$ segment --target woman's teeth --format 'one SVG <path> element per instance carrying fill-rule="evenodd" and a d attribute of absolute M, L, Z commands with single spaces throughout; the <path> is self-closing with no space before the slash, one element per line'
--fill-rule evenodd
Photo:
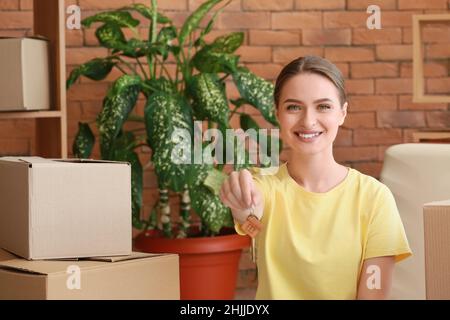
<path fill-rule="evenodd" d="M 320 135 L 322 133 L 320 132 L 316 132 L 318 133 L 309 134 L 295 133 L 300 137 L 306 139 L 310 139 Z"/>

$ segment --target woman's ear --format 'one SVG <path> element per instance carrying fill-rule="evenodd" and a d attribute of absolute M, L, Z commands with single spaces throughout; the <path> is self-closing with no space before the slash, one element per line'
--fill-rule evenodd
<path fill-rule="evenodd" d="M 345 102 L 341 109 L 342 116 L 339 126 L 341 126 L 344 122 L 347 115 L 347 112 L 348 102 Z"/>

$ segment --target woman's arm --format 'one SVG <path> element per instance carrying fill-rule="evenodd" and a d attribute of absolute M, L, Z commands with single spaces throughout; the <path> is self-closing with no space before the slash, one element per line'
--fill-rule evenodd
<path fill-rule="evenodd" d="M 358 287 L 357 300 L 380 300 L 387 299 L 389 295 L 392 283 L 392 278 L 395 262 L 395 256 L 384 256 L 364 260 L 363 266 Z"/>

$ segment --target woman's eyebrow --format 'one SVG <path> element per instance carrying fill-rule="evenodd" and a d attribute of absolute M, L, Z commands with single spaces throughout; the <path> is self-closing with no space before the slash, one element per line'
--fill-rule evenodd
<path fill-rule="evenodd" d="M 327 102 L 334 102 L 330 99 L 328 98 L 323 98 L 321 99 L 315 100 L 314 103 Z M 287 99 L 283 102 L 285 103 L 289 102 L 304 103 L 301 100 L 293 99 Z"/>

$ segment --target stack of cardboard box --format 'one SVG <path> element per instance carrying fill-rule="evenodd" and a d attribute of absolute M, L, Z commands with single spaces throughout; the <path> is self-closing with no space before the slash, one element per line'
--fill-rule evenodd
<path fill-rule="evenodd" d="M 0 299 L 179 299 L 179 275 L 178 256 L 173 254 L 145 254 L 132 252 L 131 207 L 131 169 L 129 163 L 82 160 L 51 160 L 35 157 L 0 157 Z"/>

